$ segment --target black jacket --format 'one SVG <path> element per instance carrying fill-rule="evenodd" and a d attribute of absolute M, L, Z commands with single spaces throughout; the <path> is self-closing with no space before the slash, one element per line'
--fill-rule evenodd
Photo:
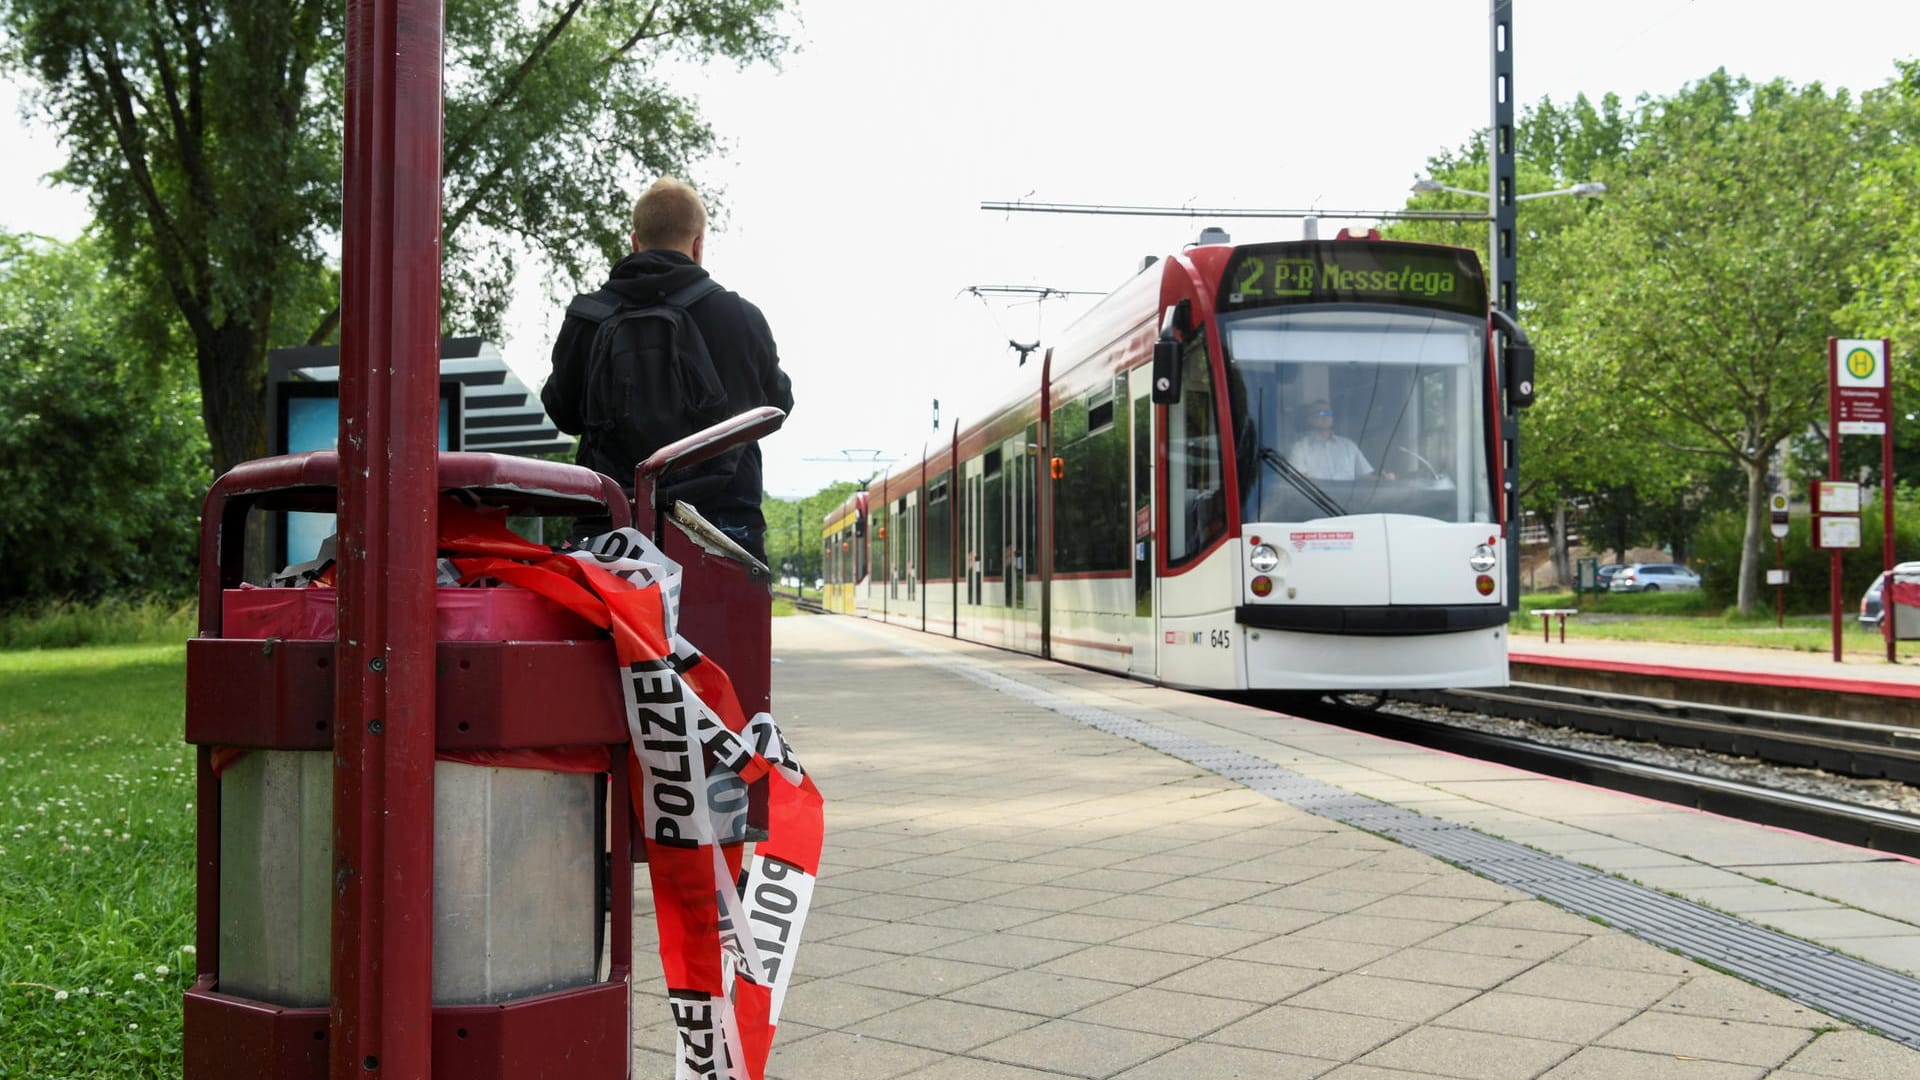
<path fill-rule="evenodd" d="M 768 404 L 790 412 L 793 406 L 789 377 L 780 369 L 774 337 L 761 310 L 735 293 L 722 288 L 698 301 L 688 310 L 703 336 L 726 393 L 729 416 Z M 701 513 L 716 524 L 747 526 L 763 532 L 761 454 L 757 442 L 667 478 L 667 496 L 682 488 Z M 569 316 L 563 323 L 552 353 L 553 370 L 540 395 L 547 412 L 563 432 L 578 434 L 584 429 L 580 411 L 581 388 L 596 327 L 587 320 Z M 666 249 L 631 253 L 616 264 L 605 287 L 635 304 L 647 304 L 710 275 L 685 254 Z M 632 464 L 601 459 L 583 440 L 576 458 L 579 464 L 614 477 L 625 487 L 632 484 Z"/>

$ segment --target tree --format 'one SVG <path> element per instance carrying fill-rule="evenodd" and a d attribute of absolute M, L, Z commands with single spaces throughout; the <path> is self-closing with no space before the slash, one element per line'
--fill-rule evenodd
<path fill-rule="evenodd" d="M 1839 317 L 1837 336 L 1856 338 L 1890 337 L 1894 349 L 1889 366 L 1894 376 L 1895 421 L 1888 434 L 1895 440 L 1895 476 L 1909 483 L 1920 483 L 1920 424 L 1913 424 L 1920 387 L 1920 360 L 1914 349 L 1920 344 L 1920 252 L 1920 203 L 1912 195 L 1920 186 L 1920 61 L 1902 61 L 1890 84 L 1865 96 L 1866 107 L 1894 138 L 1889 152 L 1867 163 L 1860 207 L 1876 237 L 1851 268 L 1855 294 Z M 1842 439 L 1844 475 L 1857 475 L 1857 469 L 1877 478 L 1881 463 L 1880 448 L 1873 438 Z M 1827 450 L 1825 439 L 1812 439 L 1802 463 L 1810 474 L 1825 479 Z"/>
<path fill-rule="evenodd" d="M 1780 81 L 1756 85 L 1721 71 L 1642 109 L 1629 169 L 1617 178 L 1605 215 L 1594 215 L 1560 239 L 1568 258 L 1582 268 L 1563 315 L 1568 340 L 1615 365 L 1609 407 L 1637 440 L 1678 453 L 1736 464 L 1746 478 L 1746 529 L 1737 596 L 1742 613 L 1757 603 L 1770 463 L 1780 443 L 1805 429 L 1825 403 L 1825 338 L 1835 331 L 1834 316 L 1854 293 L 1847 269 L 1870 237 L 1856 203 L 1864 166 L 1882 141 L 1844 90 L 1829 96 L 1817 83 L 1800 89 Z"/>
<path fill-rule="evenodd" d="M 130 285 L 103 271 L 101 253 L 91 244 L 66 245 L 0 234 L 0 490 L 6 491 L 8 511 L 0 517 L 0 606 L 62 596 L 86 600 L 120 591 L 179 596 L 189 592 L 195 579 L 196 518 L 179 507 L 194 504 L 209 484 L 205 441 L 194 418 L 191 381 L 130 342 L 136 337 L 126 324 Z"/>
<path fill-rule="evenodd" d="M 771 568 L 777 577 L 782 575 L 784 566 L 791 565 L 802 584 L 809 582 L 820 573 L 820 547 L 825 517 L 864 485 L 849 481 L 834 483 L 814 494 L 800 499 L 768 499 L 762 508 L 767 521 L 766 547 Z"/>
<path fill-rule="evenodd" d="M 1518 496 L 1521 506 L 1562 510 L 1570 499 L 1588 499 L 1605 490 L 1656 490 L 1662 485 L 1642 472 L 1643 461 L 1609 412 L 1611 367 L 1569 342 L 1556 316 L 1583 268 L 1565 265 L 1558 237 L 1595 215 L 1607 213 L 1606 201 L 1562 197 L 1518 202 L 1516 210 L 1518 318 L 1538 350 L 1537 401 L 1521 418 L 1523 438 Z M 1632 146 L 1633 120 L 1616 95 L 1606 95 L 1596 104 L 1583 95 L 1564 107 L 1547 98 L 1524 110 L 1514 129 L 1518 192 L 1554 191 L 1588 181 L 1607 181 L 1622 168 Z M 1458 148 L 1429 158 L 1426 177 L 1474 192 L 1488 188 L 1488 162 L 1484 130 Z M 1389 237 L 1473 248 L 1490 272 L 1489 229 L 1485 222 L 1397 222 L 1386 231 Z M 1483 197 L 1442 192 L 1413 196 L 1407 208 L 1485 214 L 1489 204 Z M 1553 546 L 1561 581 L 1570 580 L 1566 529 L 1557 529 Z M 1623 475 L 1622 464 L 1631 467 L 1635 475 Z M 1562 512 L 1548 519 L 1563 522 Z"/>
<path fill-rule="evenodd" d="M 116 271 L 137 283 L 148 339 L 179 327 L 195 359 L 215 471 L 264 453 L 265 356 L 270 346 L 327 341 L 339 319 L 337 272 L 325 250 L 340 227 L 343 108 L 343 6 L 336 0 L 155 0 L 146 4 L 0 0 L 10 71 L 33 81 L 36 110 L 61 131 L 69 159 L 56 178 L 88 192 Z M 690 100 L 672 93 L 662 69 L 666 60 L 774 61 L 788 44 L 777 26 L 783 0 L 447 0 L 445 17 L 444 322 L 467 332 L 492 332 L 504 308 L 517 250 L 529 247 L 578 281 L 593 253 L 615 254 L 632 189 L 651 175 L 683 171 L 714 148 L 715 137 Z"/>

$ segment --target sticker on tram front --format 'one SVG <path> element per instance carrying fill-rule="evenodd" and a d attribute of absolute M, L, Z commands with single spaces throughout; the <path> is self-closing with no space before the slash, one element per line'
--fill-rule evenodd
<path fill-rule="evenodd" d="M 1296 531 L 1289 534 L 1289 542 L 1296 551 L 1353 551 L 1355 534 L 1350 531 Z"/>

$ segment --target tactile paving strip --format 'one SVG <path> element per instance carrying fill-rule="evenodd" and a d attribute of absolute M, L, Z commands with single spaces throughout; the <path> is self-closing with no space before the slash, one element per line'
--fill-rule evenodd
<path fill-rule="evenodd" d="M 1174 732 L 979 668 L 958 658 L 894 644 L 895 648 L 990 688 L 1185 761 L 1308 812 L 1381 835 L 1584 916 L 1596 917 L 1651 943 L 1740 976 L 1793 1000 L 1920 1048 L 1920 980 L 1915 979 L 1532 848 L 1372 799 L 1299 774 L 1265 759 Z"/>

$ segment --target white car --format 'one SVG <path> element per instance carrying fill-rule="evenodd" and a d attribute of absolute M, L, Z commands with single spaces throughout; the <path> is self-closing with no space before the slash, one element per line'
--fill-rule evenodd
<path fill-rule="evenodd" d="M 1609 583 L 1609 592 L 1623 592 L 1693 591 L 1700 589 L 1701 579 L 1697 573 L 1677 564 L 1636 563 L 1625 566 L 1614 574 Z"/>
<path fill-rule="evenodd" d="M 1883 572 L 1877 575 L 1861 598 L 1858 618 L 1861 625 L 1866 628 L 1879 628 L 1883 615 L 1883 586 L 1887 575 Z M 1893 573 L 1904 576 L 1911 575 L 1920 575 L 1920 561 L 1898 563 L 1893 569 Z"/>

